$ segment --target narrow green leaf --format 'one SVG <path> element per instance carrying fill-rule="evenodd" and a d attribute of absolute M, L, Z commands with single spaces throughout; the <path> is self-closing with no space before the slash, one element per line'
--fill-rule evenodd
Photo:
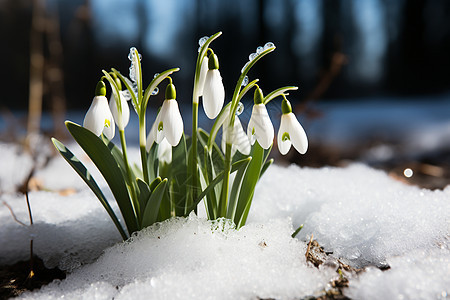
<path fill-rule="evenodd" d="M 221 173 L 217 175 L 215 179 L 206 187 L 193 203 L 193 207 L 197 206 L 198 204 L 206 195 L 209 192 L 222 180 L 224 176 L 224 175 L 223 171 Z M 232 164 L 230 173 L 232 173 L 240 169 L 240 168 L 244 168 L 248 165 L 251 160 L 250 156 L 249 158 L 244 159 L 233 164 Z"/>
<path fill-rule="evenodd" d="M 261 170 L 260 178 L 261 178 L 268 168 L 274 161 L 274 159 L 271 159 L 267 161 L 263 166 Z"/>
<path fill-rule="evenodd" d="M 159 160 L 158 157 L 158 144 L 155 142 L 151 147 L 147 158 L 149 177 L 150 182 L 155 179 L 158 175 Z"/>
<path fill-rule="evenodd" d="M 102 174 L 111 190 L 117 202 L 130 234 L 138 230 L 139 230 L 137 218 L 125 183 L 126 181 L 123 177 L 117 162 L 104 142 L 98 137 L 90 131 L 70 121 L 66 121 L 66 126 L 73 137 L 81 147 L 92 160 Z"/>
<path fill-rule="evenodd" d="M 257 181 L 258 181 L 262 167 L 264 156 L 264 149 L 260 146 L 258 142 L 256 141 L 253 147 L 251 157 L 252 155 L 252 159 L 246 171 L 242 184 L 243 188 L 240 189 L 234 222 L 238 228 L 242 227 L 245 224 L 252 200 Z"/>
<path fill-rule="evenodd" d="M 146 206 L 148 201 L 151 194 L 151 192 L 150 188 L 147 184 L 146 182 L 139 178 L 136 180 L 139 191 L 139 202 L 141 211 L 141 215 L 143 215 L 144 211 L 144 209 Z"/>
<path fill-rule="evenodd" d="M 160 205 L 165 192 L 166 192 L 168 179 L 166 178 L 160 182 L 158 185 L 152 192 L 147 204 L 145 208 L 142 220 L 142 228 L 149 226 L 153 224 L 157 221 Z"/>
<path fill-rule="evenodd" d="M 126 240 L 128 237 L 114 212 L 102 192 L 93 178 L 87 169 L 72 152 L 59 141 L 52 137 L 52 142 L 56 148 L 63 157 L 69 164 L 79 175 L 93 192 L 97 197 L 105 209 L 120 233 L 123 239 Z"/>
<path fill-rule="evenodd" d="M 237 199 L 240 188 L 242 188 L 242 180 L 243 176 L 245 173 L 246 167 L 241 167 L 237 172 L 234 179 L 232 186 L 227 212 L 227 218 L 233 220 L 235 215 L 237 204 Z"/>

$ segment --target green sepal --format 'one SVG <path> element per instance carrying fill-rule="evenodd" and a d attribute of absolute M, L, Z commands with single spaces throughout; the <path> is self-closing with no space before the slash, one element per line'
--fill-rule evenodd
<path fill-rule="evenodd" d="M 143 214 L 141 227 L 143 228 L 151 225 L 157 222 L 158 212 L 159 214 L 160 205 L 165 193 L 167 188 L 167 184 L 168 180 L 166 178 L 160 182 L 152 192 L 150 197 L 146 206 Z"/>
<path fill-rule="evenodd" d="M 128 238 L 127 234 L 120 223 L 117 217 L 106 198 L 91 175 L 87 169 L 75 155 L 66 147 L 62 143 L 56 139 L 52 137 L 52 142 L 58 151 L 69 164 L 78 174 L 84 181 L 96 196 L 99 200 L 102 205 L 105 209 L 115 225 L 124 241 Z"/>
<path fill-rule="evenodd" d="M 105 84 L 101 79 L 97 84 L 96 86 L 95 95 L 96 96 L 106 96 L 106 86 Z"/>
<path fill-rule="evenodd" d="M 208 69 L 210 70 L 219 69 L 219 63 L 218 58 L 216 54 L 212 53 L 210 55 L 208 59 Z"/>
<path fill-rule="evenodd" d="M 264 99 L 262 91 L 258 86 L 255 90 L 254 95 L 254 102 L 255 106 L 257 104 L 262 104 L 264 101 Z"/>
<path fill-rule="evenodd" d="M 176 99 L 176 92 L 175 85 L 171 83 L 167 85 L 165 93 L 165 99 Z"/>
<path fill-rule="evenodd" d="M 283 114 L 287 114 L 292 112 L 292 107 L 289 101 L 285 98 L 282 101 L 281 105 L 281 109 Z"/>
<path fill-rule="evenodd" d="M 119 167 L 117 162 L 114 158 L 109 149 L 102 140 L 93 133 L 79 125 L 66 120 L 65 124 L 72 136 L 91 159 L 97 167 L 105 179 L 113 194 L 118 204 L 120 210 L 127 226 L 128 232 L 131 234 L 139 229 L 137 218 L 126 186 L 125 180 Z"/>

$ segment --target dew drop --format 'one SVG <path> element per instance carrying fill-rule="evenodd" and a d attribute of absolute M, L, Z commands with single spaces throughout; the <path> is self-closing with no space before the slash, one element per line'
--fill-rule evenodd
<path fill-rule="evenodd" d="M 256 53 L 259 54 L 264 51 L 264 48 L 262 46 L 259 46 L 258 48 L 257 46 Z"/>
<path fill-rule="evenodd" d="M 152 91 L 152 95 L 157 95 L 159 92 L 159 88 L 158 87 L 154 87 L 156 88 Z"/>
<path fill-rule="evenodd" d="M 257 53 L 251 53 L 249 56 L 249 61 L 251 61 L 257 57 Z"/>
<path fill-rule="evenodd" d="M 244 110 L 244 106 L 242 102 L 239 102 L 237 107 L 236 114 L 237 116 L 241 115 Z"/>
<path fill-rule="evenodd" d="M 137 110 L 136 106 L 135 105 L 134 101 L 131 101 L 133 107 L 136 113 L 138 113 Z"/>
<path fill-rule="evenodd" d="M 134 64 L 132 64 L 129 69 L 129 73 L 130 79 L 134 82 L 136 82 L 136 72 L 134 66 Z"/>
<path fill-rule="evenodd" d="M 207 36 L 203 36 L 205 37 L 200 38 L 198 42 L 200 47 L 201 47 L 205 44 L 209 37 Z"/>
<path fill-rule="evenodd" d="M 245 76 L 242 82 L 242 86 L 246 86 L 249 82 L 249 80 L 248 76 Z"/>
<path fill-rule="evenodd" d="M 128 53 L 128 58 L 131 62 L 132 61 L 135 54 L 136 49 L 135 47 L 131 47 L 130 50 L 129 55 Z"/>
<path fill-rule="evenodd" d="M 273 48 L 275 47 L 274 43 L 270 42 L 267 42 L 264 46 L 264 50 L 268 49 Z"/>
<path fill-rule="evenodd" d="M 155 73 L 153 78 L 155 78 L 161 73 Z"/>
<path fill-rule="evenodd" d="M 249 64 L 251 62 L 247 62 L 243 67 L 241 70 L 241 73 L 243 73 L 245 69 Z"/>

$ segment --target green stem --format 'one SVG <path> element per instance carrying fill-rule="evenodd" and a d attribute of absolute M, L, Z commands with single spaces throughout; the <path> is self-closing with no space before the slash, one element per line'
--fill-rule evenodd
<path fill-rule="evenodd" d="M 145 109 L 144 112 L 139 115 L 139 134 L 140 146 L 141 160 L 144 179 L 144 180 L 149 186 L 149 178 L 147 161 L 146 142 L 146 133 L 145 128 L 146 130 L 145 121 Z"/>
<path fill-rule="evenodd" d="M 124 161 L 126 167 L 128 183 L 129 186 L 131 191 L 132 200 L 135 212 L 135 214 L 138 220 L 140 220 L 140 211 L 138 199 L 133 183 L 133 179 L 128 159 L 126 143 L 125 135 L 124 130 L 119 130 L 121 144 L 122 148 L 122 152 Z"/>
<path fill-rule="evenodd" d="M 197 101 L 193 101 L 192 122 L 192 160 L 190 173 L 192 180 L 191 186 L 192 192 L 192 200 L 196 199 L 198 194 L 197 187 L 198 178 L 197 165 L 198 164 L 197 157 L 197 143 L 198 121 L 198 99 L 197 97 Z M 194 93 L 195 95 L 195 90 Z"/>
<path fill-rule="evenodd" d="M 228 143 L 226 145 L 225 157 L 224 174 L 224 175 L 222 183 L 222 189 L 221 196 L 219 202 L 219 213 L 218 217 L 226 217 L 227 213 L 227 209 L 229 189 L 229 185 L 231 169 L 231 151 L 232 145 Z"/>

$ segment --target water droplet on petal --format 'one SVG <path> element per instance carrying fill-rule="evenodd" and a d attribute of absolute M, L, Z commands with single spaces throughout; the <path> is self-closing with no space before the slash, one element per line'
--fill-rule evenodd
<path fill-rule="evenodd" d="M 156 88 L 152 91 L 152 95 L 157 95 L 159 92 L 159 88 L 158 87 L 154 87 Z"/>
<path fill-rule="evenodd" d="M 259 54 L 264 51 L 264 48 L 262 46 L 259 46 L 258 48 L 257 46 L 256 53 Z"/>
<path fill-rule="evenodd" d="M 236 114 L 237 116 L 241 115 L 244 110 L 244 106 L 242 102 L 239 102 L 237 107 Z"/>
<path fill-rule="evenodd" d="M 142 55 L 139 53 L 138 52 L 139 56 L 139 61 L 143 60 L 142 59 Z"/>
<path fill-rule="evenodd" d="M 243 67 L 241 70 L 241 73 L 243 73 L 245 68 L 248 66 L 249 62 L 247 62 Z"/>
<path fill-rule="evenodd" d="M 205 37 L 200 38 L 198 44 L 199 42 L 199 46 L 201 47 L 205 44 L 209 37 L 207 36 L 203 36 Z"/>
<path fill-rule="evenodd" d="M 153 78 L 155 78 L 161 73 L 155 73 Z"/>
<path fill-rule="evenodd" d="M 257 53 L 251 53 L 249 56 L 249 61 L 251 61 L 257 57 Z"/>
<path fill-rule="evenodd" d="M 136 48 L 134 47 L 132 47 L 131 46 L 130 51 L 128 55 L 128 58 L 131 62 L 135 54 Z"/>
<path fill-rule="evenodd" d="M 274 43 L 270 42 L 267 42 L 264 46 L 264 50 L 268 49 L 273 48 L 275 47 Z"/>
<path fill-rule="evenodd" d="M 136 72 L 134 66 L 134 64 L 132 64 L 129 69 L 129 73 L 130 79 L 134 82 L 136 82 Z"/>
<path fill-rule="evenodd" d="M 249 80 L 248 76 L 245 76 L 242 82 L 242 86 L 246 86 L 248 84 Z"/>

